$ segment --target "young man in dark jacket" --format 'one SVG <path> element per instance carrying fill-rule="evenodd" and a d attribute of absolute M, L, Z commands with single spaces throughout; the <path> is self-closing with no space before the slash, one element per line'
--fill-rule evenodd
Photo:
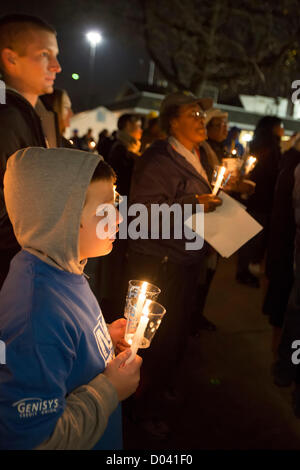
<path fill-rule="evenodd" d="M 117 189 L 120 194 L 129 196 L 131 180 L 135 162 L 139 156 L 140 142 L 142 135 L 141 119 L 138 115 L 130 114 L 123 114 L 118 121 L 117 140 L 112 144 L 108 158 L 108 162 L 114 169 L 117 175 Z"/>
<path fill-rule="evenodd" d="M 20 248 L 15 238 L 5 207 L 3 196 L 3 179 L 7 160 L 16 150 L 30 146 L 48 147 L 47 141 L 41 120 L 35 109 L 38 102 L 38 97 L 46 93 L 52 93 L 55 76 L 62 70 L 57 60 L 58 49 L 55 30 L 38 18 L 26 15 L 8 15 L 0 19 L 0 71 L 6 87 L 6 103 L 0 105 L 0 241 L 0 288 L 6 276 L 11 259 Z"/>

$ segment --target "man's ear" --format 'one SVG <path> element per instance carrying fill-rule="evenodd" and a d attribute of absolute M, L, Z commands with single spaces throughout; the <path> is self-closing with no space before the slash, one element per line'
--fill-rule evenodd
<path fill-rule="evenodd" d="M 9 70 L 10 70 L 12 66 L 16 65 L 17 57 L 17 53 L 13 51 L 14 50 L 8 48 L 4 48 L 1 52 L 1 58 L 5 68 Z"/>

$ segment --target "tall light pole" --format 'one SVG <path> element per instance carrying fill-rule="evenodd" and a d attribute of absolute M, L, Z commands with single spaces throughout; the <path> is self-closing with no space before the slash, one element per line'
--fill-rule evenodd
<path fill-rule="evenodd" d="M 155 64 L 153 60 L 150 60 L 149 67 L 148 80 L 148 84 L 150 85 L 154 85 L 154 78 L 155 68 Z"/>
<path fill-rule="evenodd" d="M 95 60 L 97 45 L 101 43 L 103 39 L 100 33 L 96 31 L 91 31 L 86 34 L 86 37 L 90 44 L 90 83 L 89 104 L 91 104 L 92 97 L 93 91 L 93 80 L 95 65 Z"/>

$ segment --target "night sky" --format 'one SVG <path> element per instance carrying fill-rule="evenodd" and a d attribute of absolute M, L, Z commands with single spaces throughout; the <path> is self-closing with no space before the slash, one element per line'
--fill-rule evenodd
<path fill-rule="evenodd" d="M 94 21 L 88 10 L 82 11 L 76 5 L 76 1 L 60 0 L 51 0 L 46 5 L 41 1 L 28 0 L 20 1 L 11 0 L 1 3 L 0 14 L 23 13 L 39 16 L 54 27 L 57 32 L 57 37 L 60 53 L 58 58 L 63 70 L 57 77 L 54 87 L 66 89 L 70 95 L 75 113 L 88 107 L 90 96 L 86 91 L 90 92 L 90 60 L 90 47 L 85 35 L 87 31 L 95 29 L 100 31 L 104 40 L 97 48 L 93 82 L 93 107 L 103 104 L 107 104 L 112 102 L 127 80 L 147 82 L 149 66 L 149 60 L 141 39 L 133 38 L 121 32 L 114 33 L 112 24 L 107 24 L 107 20 Z M 80 79 L 76 81 L 72 79 L 72 73 L 80 74 Z M 101 0 L 96 2 L 101 5 Z"/>

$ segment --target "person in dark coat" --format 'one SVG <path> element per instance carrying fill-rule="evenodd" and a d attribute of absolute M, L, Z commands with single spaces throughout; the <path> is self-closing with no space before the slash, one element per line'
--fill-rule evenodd
<path fill-rule="evenodd" d="M 274 194 L 273 210 L 272 210 L 266 262 L 266 276 L 268 280 L 268 285 L 263 306 L 263 312 L 269 316 L 269 321 L 273 328 L 272 348 L 274 355 L 276 355 L 284 320 L 284 316 L 293 283 L 294 243 L 296 229 L 293 204 L 293 188 L 295 183 L 294 176 L 295 169 L 300 162 L 300 142 L 298 141 L 292 148 L 283 154 L 282 160 Z"/>
<path fill-rule="evenodd" d="M 78 129 L 73 129 L 73 133 L 71 137 L 71 139 L 73 143 L 74 148 L 80 149 L 80 144 L 81 140 L 78 133 Z"/>
<path fill-rule="evenodd" d="M 80 142 L 80 149 L 85 151 L 94 152 L 96 145 L 95 139 L 94 139 L 93 135 L 93 131 L 90 127 L 87 131 L 87 133 L 81 137 Z"/>
<path fill-rule="evenodd" d="M 234 126 L 229 130 L 228 135 L 224 143 L 229 154 L 230 155 L 238 157 L 242 157 L 245 151 L 243 145 L 239 142 L 239 138 L 241 131 L 241 129 L 235 126 Z M 235 154 L 231 153 L 235 150 Z"/>
<path fill-rule="evenodd" d="M 142 133 L 142 126 L 141 119 L 138 115 L 132 114 L 123 114 L 118 121 L 117 139 L 112 146 L 108 158 L 108 162 L 112 167 L 116 173 L 117 177 L 117 191 L 122 195 L 129 196 L 131 180 L 131 178 L 135 162 L 140 154 L 140 149 Z"/>
<path fill-rule="evenodd" d="M 97 149 L 98 153 L 102 156 L 105 161 L 108 162 L 110 152 L 113 146 L 117 139 L 117 131 L 113 131 L 111 135 L 112 136 L 101 137 L 100 141 L 100 137 L 101 132 L 99 135 L 99 140 L 97 145 Z"/>
<path fill-rule="evenodd" d="M 230 156 L 226 148 L 224 139 L 227 134 L 227 123 L 228 113 L 222 111 L 211 106 L 211 105 L 206 111 L 206 117 L 205 119 L 208 137 L 208 140 L 201 142 L 199 148 L 201 162 L 206 172 L 209 181 L 211 181 L 215 166 L 223 164 L 223 159 Z M 215 331 L 217 327 L 214 323 L 208 320 L 203 314 L 211 284 L 215 275 L 218 263 L 219 257 L 218 253 L 210 246 L 207 258 L 207 270 L 205 276 L 199 280 L 195 305 L 191 318 L 191 335 L 196 338 L 201 337 L 201 330 Z M 232 177 L 223 190 L 228 193 L 233 197 L 240 200 L 240 194 L 247 194 L 253 189 L 241 178 L 232 185 Z"/>
<path fill-rule="evenodd" d="M 281 157 L 280 140 L 284 133 L 284 129 L 280 118 L 273 116 L 264 116 L 258 123 L 255 130 L 253 140 L 250 144 L 250 153 L 257 158 L 257 164 L 250 175 L 250 179 L 256 184 L 254 193 L 248 199 L 246 203 L 249 214 L 263 226 L 263 230 L 240 249 L 238 256 L 238 264 L 236 278 L 237 282 L 253 287 L 259 287 L 259 279 L 249 271 L 249 263 L 259 264 L 263 262 L 266 252 L 268 238 L 269 234 L 270 218 L 273 206 L 273 201 L 274 193 Z"/>
<path fill-rule="evenodd" d="M 165 133 L 161 130 L 159 123 L 159 118 L 157 117 L 156 117 L 149 119 L 147 127 L 144 129 L 141 141 L 141 153 L 145 153 L 144 152 L 154 141 L 166 138 L 166 137 Z"/>
<path fill-rule="evenodd" d="M 103 158 L 106 162 L 108 159 L 108 157 L 113 141 L 109 135 L 109 133 L 107 129 L 103 129 L 99 134 L 98 136 L 98 140 L 97 147 L 96 146 L 97 151 Z"/>
<path fill-rule="evenodd" d="M 295 415 L 300 419 L 300 366 L 299 362 L 300 330 L 300 164 L 298 164 L 294 172 L 293 202 L 293 206 L 295 218 L 295 246 L 293 261 L 294 263 L 293 284 L 284 317 L 283 327 L 278 352 L 277 359 L 273 367 L 274 381 L 276 385 L 290 387 L 294 382 L 295 386 L 293 393 L 293 406 Z M 282 277 L 285 277 L 285 272 L 282 272 Z"/>

